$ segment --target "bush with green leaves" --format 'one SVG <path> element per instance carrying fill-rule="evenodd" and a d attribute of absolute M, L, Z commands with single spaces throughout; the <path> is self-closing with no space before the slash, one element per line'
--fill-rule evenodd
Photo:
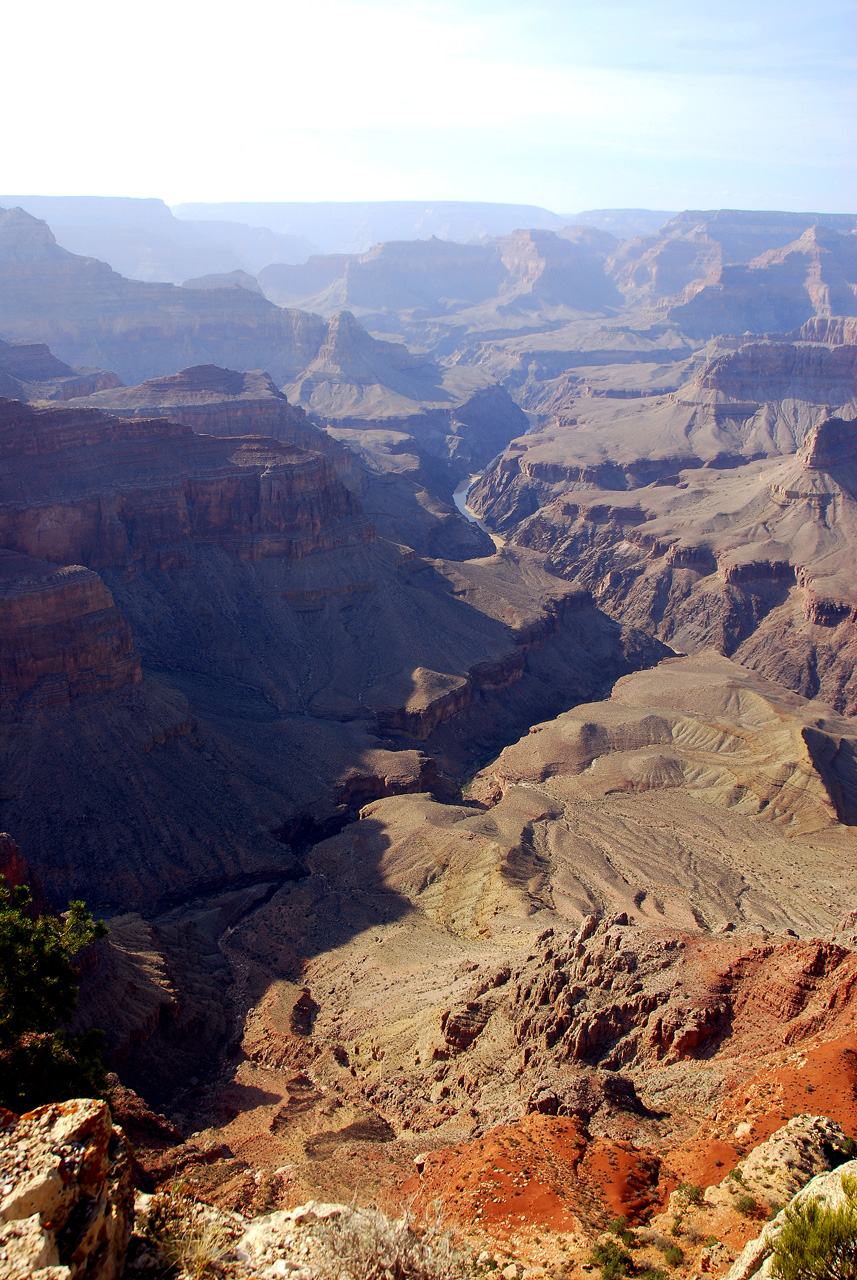
<path fill-rule="evenodd" d="M 742 1193 L 735 1201 L 734 1206 L 737 1211 L 745 1216 L 751 1217 L 757 1215 L 759 1211 L 759 1207 L 758 1203 L 754 1197 L 747 1193 Z"/>
<path fill-rule="evenodd" d="M 681 1264 L 684 1260 L 684 1253 L 680 1246 L 676 1245 L 672 1245 L 664 1251 L 664 1258 L 668 1265 L 675 1267 Z"/>
<path fill-rule="evenodd" d="M 596 1243 L 592 1251 L 592 1261 L 600 1267 L 602 1280 L 620 1280 L 631 1273 L 635 1267 L 631 1254 L 614 1239 L 610 1239 L 605 1241 Z"/>
<path fill-rule="evenodd" d="M 819 1201 L 808 1199 L 786 1211 L 784 1226 L 774 1246 L 771 1272 L 779 1280 L 857 1280 L 857 1178 L 846 1176 L 841 1179 L 846 1202 L 835 1209 L 824 1206 Z"/>
<path fill-rule="evenodd" d="M 103 1036 L 98 1030 L 71 1036 L 58 1028 L 71 1015 L 78 999 L 78 977 L 71 959 L 79 950 L 108 932 L 103 923 L 94 921 L 83 902 L 73 900 L 64 916 L 33 915 L 31 893 L 26 886 L 9 887 L 0 876 L 0 1106 L 18 1112 L 75 1096 L 105 1096 L 107 1081 L 101 1055 Z"/>
<path fill-rule="evenodd" d="M 627 1216 L 621 1215 L 612 1222 L 609 1229 L 623 1244 L 629 1248 L 633 1248 L 637 1246 L 638 1242 L 636 1234 L 629 1228 Z"/>

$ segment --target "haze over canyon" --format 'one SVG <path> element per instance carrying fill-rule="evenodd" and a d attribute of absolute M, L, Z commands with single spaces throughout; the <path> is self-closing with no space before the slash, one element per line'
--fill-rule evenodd
<path fill-rule="evenodd" d="M 0 830 L 0 872 L 50 916 L 79 898 L 109 929 L 76 955 L 81 997 L 65 1031 L 104 1030 L 113 1112 L 65 1100 L 22 1117 L 1 1113 L 0 1275 L 57 1280 L 162 1274 L 166 1259 L 138 1224 L 178 1191 L 222 1233 L 211 1275 L 324 1277 L 325 1233 L 378 1207 L 443 1220 L 464 1251 L 452 1273 L 536 1277 L 583 1277 L 630 1231 L 623 1275 L 769 1276 L 781 1210 L 811 1182 L 854 1173 L 857 1114 L 857 215 L 818 211 L 596 209 L 565 218 L 537 205 L 449 201 L 165 203 L 155 198 L 0 196 Z M 38 1200 L 14 1160 L 27 1146 L 44 1190 L 55 1166 L 84 1199 Z"/>

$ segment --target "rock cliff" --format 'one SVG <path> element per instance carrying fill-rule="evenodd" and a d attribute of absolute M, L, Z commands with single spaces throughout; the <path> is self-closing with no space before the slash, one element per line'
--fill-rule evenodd
<path fill-rule="evenodd" d="M 854 218 L 847 215 L 801 214 L 771 211 L 717 210 L 713 211 L 686 211 L 675 216 L 655 233 L 625 241 L 610 258 L 608 268 L 619 286 L 629 297 L 657 299 L 682 293 L 685 288 L 713 276 L 729 264 L 747 263 L 763 254 L 780 250 L 816 227 L 848 234 L 854 227 Z M 754 330 L 776 329 L 782 331 L 783 326 L 778 324 Z M 713 332 L 737 332 L 728 327 Z"/>
<path fill-rule="evenodd" d="M 516 328 L 515 315 L 551 317 L 589 311 L 602 312 L 621 303 L 623 298 L 605 272 L 605 259 L 618 242 L 609 234 L 592 228 L 571 226 L 558 235 L 549 230 L 522 230 L 478 244 L 453 244 L 436 238 L 379 244 L 363 254 L 335 254 L 313 257 L 303 266 L 270 265 L 258 275 L 266 296 L 283 306 L 296 306 L 329 315 L 347 308 L 373 328 L 416 335 L 430 334 L 435 326 Z"/>
<path fill-rule="evenodd" d="M 299 379 L 284 388 L 290 398 L 336 429 L 369 430 L 381 428 L 411 435 L 422 454 L 448 463 L 454 480 L 486 464 L 514 434 L 527 428 L 526 416 L 489 374 L 475 368 L 447 367 L 425 355 L 413 355 L 404 344 L 379 341 L 369 336 L 349 312 L 340 312 L 330 321 L 326 340 Z"/>
<path fill-rule="evenodd" d="M 141 667 L 128 624 L 116 608 L 110 593 L 97 573 L 77 565 L 62 566 L 9 551 L 0 551 L 0 596 L 3 605 L 0 620 L 0 709 L 6 710 L 25 695 L 29 705 L 61 705 L 73 697 L 107 692 L 141 680 Z"/>
<path fill-rule="evenodd" d="M 182 370 L 166 377 L 148 380 L 135 387 L 100 390 L 97 394 L 78 395 L 75 407 L 92 407 L 125 417 L 165 417 L 201 434 L 220 436 L 261 435 L 318 452 L 330 450 L 330 442 L 324 434 L 309 424 L 303 410 L 289 403 L 285 395 L 277 389 L 269 375 L 261 370 L 244 372 L 205 365 Z"/>
<path fill-rule="evenodd" d="M 0 395 L 21 400 L 66 400 L 121 386 L 121 382 L 117 375 L 100 370 L 74 369 L 54 357 L 46 345 L 37 343 L 7 342 L 0 340 Z"/>
<path fill-rule="evenodd" d="M 592 591 L 600 606 L 686 652 L 712 645 L 809 696 L 819 695 L 851 715 L 857 705 L 851 682 L 854 600 L 847 568 L 855 515 L 854 423 L 816 410 L 790 418 L 795 435 L 806 428 L 799 451 L 779 456 L 724 454 L 707 462 L 685 456 L 634 460 L 621 466 L 588 450 L 598 442 L 576 428 L 545 430 L 531 445 L 520 440 L 471 491 L 468 501 L 513 543 L 544 551 L 553 570 Z M 848 394 L 852 348 L 783 347 L 744 347 L 709 364 L 698 379 L 716 417 L 721 409 L 735 415 L 736 395 L 763 392 L 762 381 L 789 380 L 797 364 L 803 372 L 785 387 L 807 394 L 806 381 L 817 373 L 831 391 L 833 371 L 841 369 L 840 393 Z M 784 414 L 768 437 L 768 449 L 796 447 Z M 562 453 L 567 442 L 578 440 L 577 459 Z"/>
<path fill-rule="evenodd" d="M 355 538 L 372 537 L 372 531 L 355 500 L 337 478 L 327 456 L 261 437 L 221 440 L 194 434 L 191 429 L 162 419 L 116 419 L 94 410 L 38 410 L 10 401 L 0 402 L 0 451 L 5 463 L 0 489 L 0 539 L 5 547 L 59 563 L 78 563 L 97 568 L 186 562 L 193 544 L 222 546 L 250 560 L 273 554 L 296 557 Z"/>
<path fill-rule="evenodd" d="M 691 336 L 703 337 L 719 333 L 780 332 L 796 329 L 814 317 L 851 316 L 857 311 L 857 246 L 852 226 L 841 230 L 816 224 L 791 243 L 761 254 L 746 265 L 723 265 L 703 283 L 690 284 L 683 299 L 668 310 L 669 318 Z"/>

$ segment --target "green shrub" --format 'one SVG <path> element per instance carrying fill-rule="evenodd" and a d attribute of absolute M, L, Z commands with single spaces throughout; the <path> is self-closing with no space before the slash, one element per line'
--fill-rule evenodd
<path fill-rule="evenodd" d="M 592 1250 L 592 1259 L 601 1269 L 602 1280 L 618 1280 L 622 1277 L 627 1276 L 633 1269 L 633 1260 L 630 1254 L 615 1240 L 597 1243 Z"/>
<path fill-rule="evenodd" d="M 691 1205 L 697 1205 L 701 1203 L 703 1196 L 702 1187 L 698 1184 L 681 1182 L 677 1189 L 684 1199 Z"/>
<path fill-rule="evenodd" d="M 72 901 L 65 916 L 31 915 L 31 894 L 25 886 L 9 888 L 0 876 L 0 1106 L 18 1112 L 75 1096 L 103 1096 L 106 1091 L 106 1074 L 101 1060 L 102 1034 L 94 1031 L 71 1037 L 57 1027 L 71 1015 L 77 1001 L 78 977 L 71 960 L 74 954 L 94 939 L 106 935 L 106 926 L 94 921 L 82 902 Z"/>
<path fill-rule="evenodd" d="M 759 1206 L 754 1197 L 746 1193 L 737 1197 L 734 1208 L 741 1214 L 747 1216 L 752 1216 L 758 1213 Z"/>
<path fill-rule="evenodd" d="M 625 1245 L 629 1248 L 637 1247 L 638 1243 L 636 1235 L 628 1226 L 628 1220 L 626 1216 L 622 1215 L 613 1221 L 608 1229 L 612 1233 Z"/>
<path fill-rule="evenodd" d="M 857 1179 L 846 1177 L 842 1180 L 847 1202 L 838 1209 L 825 1208 L 815 1200 L 808 1200 L 787 1211 L 785 1225 L 773 1249 L 772 1272 L 779 1280 L 855 1280 L 857 1276 Z"/>
<path fill-rule="evenodd" d="M 666 1280 L 667 1273 L 661 1269 L 655 1268 L 648 1268 L 639 1273 L 638 1280 Z"/>
<path fill-rule="evenodd" d="M 681 1264 L 684 1260 L 684 1251 L 677 1245 L 671 1245 L 664 1251 L 664 1258 L 668 1265 L 675 1267 Z"/>

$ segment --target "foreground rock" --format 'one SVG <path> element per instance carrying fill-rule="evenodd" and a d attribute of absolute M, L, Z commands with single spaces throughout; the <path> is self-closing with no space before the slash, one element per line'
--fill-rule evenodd
<path fill-rule="evenodd" d="M 295 1280 L 364 1280 L 367 1275 L 419 1276 L 425 1280 L 465 1280 L 473 1274 L 473 1260 L 465 1243 L 440 1228 L 430 1217 L 416 1222 L 411 1212 L 385 1213 L 380 1208 L 311 1200 L 288 1210 L 279 1210 L 250 1219 L 194 1201 L 176 1183 L 155 1195 L 139 1197 L 140 1225 L 132 1244 L 130 1270 L 149 1274 L 166 1266 L 180 1269 L 182 1275 L 226 1274 L 234 1280 L 271 1280 L 288 1275 Z"/>
<path fill-rule="evenodd" d="M 0 1177 L 3 1183 L 0 1204 L 0 1275 L 6 1280 L 23 1280 L 24 1276 L 44 1280 L 117 1280 L 122 1275 L 133 1219 L 133 1199 L 129 1158 L 121 1132 L 113 1127 L 106 1102 L 81 1099 L 42 1107 L 19 1118 L 7 1112 L 0 1114 Z"/>
<path fill-rule="evenodd" d="M 752 1276 L 766 1279 L 772 1275 L 773 1251 L 785 1225 L 787 1211 L 809 1202 L 816 1202 L 825 1209 L 837 1211 L 849 1203 L 843 1185 L 845 1178 L 854 1179 L 857 1175 L 857 1160 L 850 1160 L 832 1171 L 818 1174 L 804 1187 L 763 1231 L 759 1237 L 746 1246 L 723 1280 L 751 1280 Z"/>

